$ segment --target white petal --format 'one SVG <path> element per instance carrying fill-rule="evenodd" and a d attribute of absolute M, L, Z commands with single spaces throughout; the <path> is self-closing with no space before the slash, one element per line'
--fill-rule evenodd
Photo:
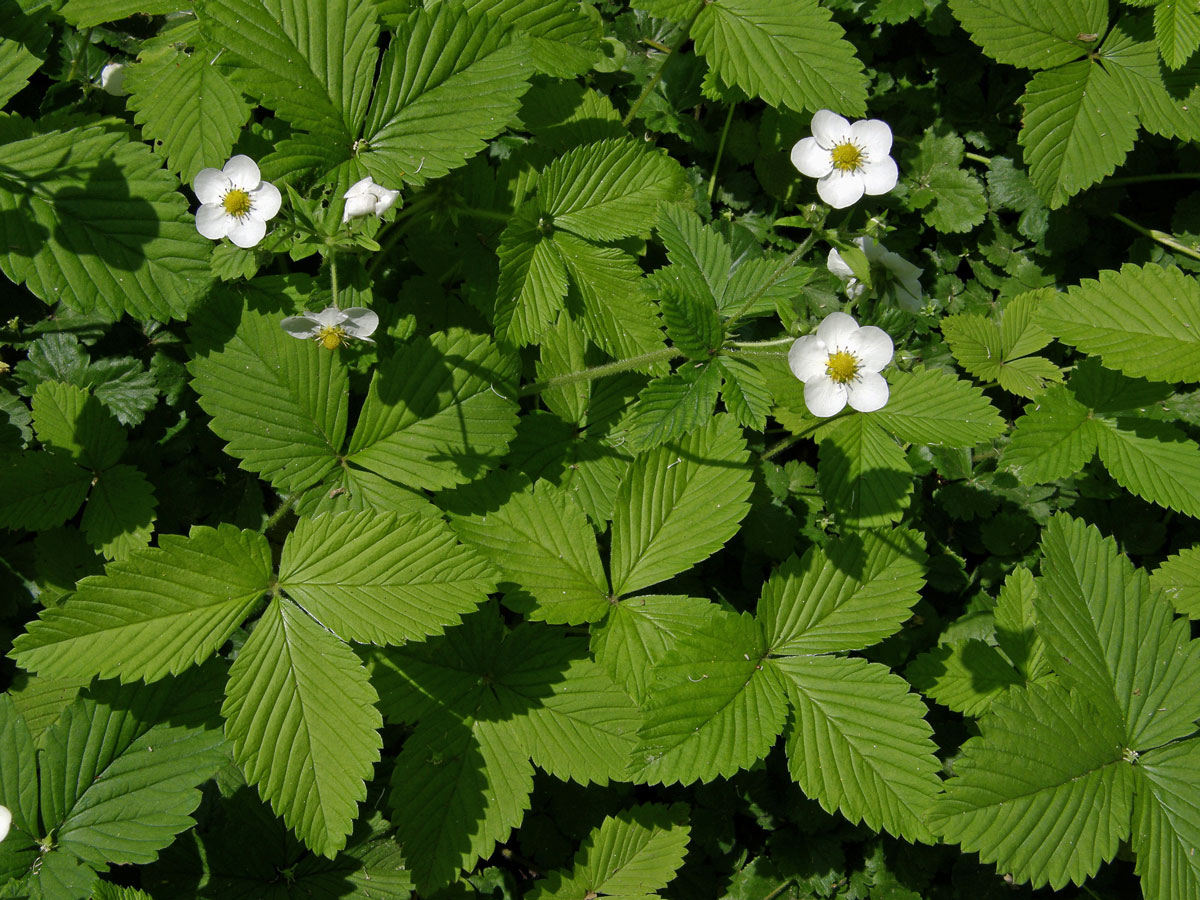
<path fill-rule="evenodd" d="M 0 841 L 3 841 L 9 832 L 12 820 L 12 816 L 11 812 L 7 807 L 0 805 Z"/>
<path fill-rule="evenodd" d="M 875 326 L 863 326 L 846 339 L 845 348 L 856 356 L 864 370 L 871 372 L 878 372 L 891 361 L 894 350 L 893 342 L 887 332 Z"/>
<path fill-rule="evenodd" d="M 922 304 L 922 293 L 919 283 L 899 282 L 892 287 L 897 304 L 904 310 L 911 313 L 916 313 L 920 311 Z"/>
<path fill-rule="evenodd" d="M 234 187 L 249 192 L 258 187 L 261 180 L 260 172 L 256 163 L 247 156 L 239 154 L 231 158 L 224 166 L 223 172 Z"/>
<path fill-rule="evenodd" d="M 343 215 L 343 222 L 347 222 L 351 218 L 367 215 L 375 211 L 377 200 L 373 194 L 368 193 L 355 196 L 346 200 Z"/>
<path fill-rule="evenodd" d="M 791 151 L 791 160 L 796 169 L 806 176 L 817 178 L 827 175 L 833 168 L 833 161 L 829 150 L 821 148 L 814 138 L 809 137 L 801 140 L 794 145 Z"/>
<path fill-rule="evenodd" d="M 825 343 L 815 336 L 809 335 L 798 338 L 789 349 L 788 358 L 789 366 L 794 375 L 800 380 L 807 383 L 811 379 L 825 374 L 829 352 Z"/>
<path fill-rule="evenodd" d="M 856 320 L 848 314 L 840 312 L 834 312 L 827 315 L 817 328 L 816 337 L 824 343 L 830 352 L 835 352 L 846 348 L 847 344 L 859 330 Z"/>
<path fill-rule="evenodd" d="M 855 278 L 853 271 L 845 262 L 836 248 L 832 248 L 829 252 L 827 259 L 827 267 L 829 271 L 837 277 L 845 281 Z"/>
<path fill-rule="evenodd" d="M 315 337 L 320 328 L 309 315 L 285 317 L 280 323 L 283 330 L 293 337 L 305 339 Z"/>
<path fill-rule="evenodd" d="M 873 160 L 859 173 L 865 193 L 872 195 L 886 194 L 894 188 L 898 180 L 898 169 L 896 163 L 889 156 L 878 160 Z"/>
<path fill-rule="evenodd" d="M 351 186 L 343 196 L 343 199 L 349 200 L 367 193 L 369 193 L 374 184 L 373 180 L 371 176 L 367 176 Z"/>
<path fill-rule="evenodd" d="M 864 294 L 866 290 L 866 285 L 858 281 L 856 278 L 852 278 L 845 284 L 845 293 L 851 299 L 856 299 Z"/>
<path fill-rule="evenodd" d="M 105 65 L 101 71 L 100 82 L 102 90 L 113 96 L 122 96 L 126 94 L 123 85 L 127 72 L 124 64 L 112 62 Z"/>
<path fill-rule="evenodd" d="M 834 208 L 840 209 L 850 206 L 862 197 L 864 191 L 862 175 L 852 172 L 841 172 L 836 170 L 817 181 L 817 191 L 822 200 Z"/>
<path fill-rule="evenodd" d="M 330 306 L 317 313 L 304 313 L 314 320 L 320 327 L 331 328 L 341 325 L 347 318 L 345 312 L 334 306 Z"/>
<path fill-rule="evenodd" d="M 272 183 L 260 182 L 259 186 L 250 192 L 251 204 L 251 215 L 264 221 L 270 220 L 278 213 L 281 206 L 281 193 Z"/>
<path fill-rule="evenodd" d="M 204 168 L 196 176 L 194 180 L 194 189 L 197 197 L 202 204 L 219 204 L 227 191 L 231 188 L 230 180 L 219 170 L 214 168 Z"/>
<path fill-rule="evenodd" d="M 380 216 L 395 204 L 400 195 L 400 190 L 390 190 L 380 187 L 378 189 L 378 202 L 375 211 L 376 216 Z"/>
<path fill-rule="evenodd" d="M 848 386 L 848 402 L 852 408 L 861 412 L 872 412 L 881 409 L 887 402 L 889 395 L 889 387 L 887 382 L 880 374 L 873 372 L 864 372 Z"/>
<path fill-rule="evenodd" d="M 857 121 L 850 126 L 850 134 L 854 142 L 861 148 L 871 161 L 888 155 L 892 146 L 892 132 L 889 126 L 881 120 L 872 119 Z"/>
<path fill-rule="evenodd" d="M 811 125 L 811 131 L 818 144 L 828 150 L 840 143 L 850 134 L 851 124 L 843 117 L 829 110 L 820 110 L 814 114 Z"/>
<path fill-rule="evenodd" d="M 196 226 L 199 233 L 206 238 L 218 240 L 226 236 L 235 220 L 227 214 L 221 204 L 203 204 L 196 214 Z"/>
<path fill-rule="evenodd" d="M 863 252 L 869 263 L 876 263 L 882 260 L 887 252 L 883 245 L 876 241 L 872 238 L 866 235 L 855 238 L 854 242 Z"/>
<path fill-rule="evenodd" d="M 257 245 L 264 238 L 266 231 L 266 226 L 264 220 L 248 215 L 238 219 L 231 218 L 231 223 L 227 236 L 237 246 L 244 249 L 248 249 Z"/>
<path fill-rule="evenodd" d="M 370 341 L 370 336 L 378 327 L 379 319 L 376 313 L 370 309 L 359 307 L 352 307 L 342 311 L 345 318 L 345 323 L 344 327 L 346 334 L 352 337 Z"/>
<path fill-rule="evenodd" d="M 847 386 L 835 382 L 826 375 L 821 375 L 806 382 L 804 389 L 804 399 L 809 412 L 818 417 L 826 417 L 833 416 L 844 408 L 847 402 Z"/>

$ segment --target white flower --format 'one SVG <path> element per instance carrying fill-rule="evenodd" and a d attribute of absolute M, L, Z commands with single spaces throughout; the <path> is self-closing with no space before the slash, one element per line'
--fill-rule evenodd
<path fill-rule="evenodd" d="M 272 184 L 261 181 L 259 169 L 255 162 L 245 155 L 236 155 L 229 160 L 221 170 L 206 168 L 199 172 L 194 181 L 195 192 L 202 205 L 196 215 L 196 228 L 203 237 L 218 240 L 227 236 L 237 247 L 250 248 L 258 244 L 266 234 L 266 222 L 277 214 L 281 205 L 281 192 Z"/>
<path fill-rule="evenodd" d="M 859 327 L 855 319 L 845 313 L 833 312 L 822 321 L 815 334 L 798 338 L 789 350 L 788 359 L 791 370 L 804 384 L 805 405 L 814 416 L 829 417 L 841 411 L 848 402 L 853 409 L 863 412 L 877 411 L 886 404 L 889 394 L 888 384 L 878 372 L 892 360 L 893 342 L 887 333 L 874 326 Z"/>
<path fill-rule="evenodd" d="M 342 310 L 332 306 L 317 313 L 304 312 L 301 316 L 288 317 L 282 320 L 281 326 L 291 336 L 302 339 L 312 338 L 331 351 L 352 339 L 359 339 L 374 343 L 370 336 L 378 328 L 379 320 L 377 314 L 367 308 L 355 307 Z"/>
<path fill-rule="evenodd" d="M 812 137 L 801 139 L 791 150 L 791 162 L 802 174 L 818 179 L 817 190 L 821 199 L 835 208 L 844 208 L 858 201 L 864 193 L 874 195 L 886 193 L 894 188 L 898 179 L 898 168 L 889 155 L 892 144 L 891 128 L 881 120 L 860 120 L 851 124 L 844 118 L 828 110 L 820 110 L 814 116 L 811 123 Z"/>
<path fill-rule="evenodd" d="M 352 185 L 344 195 L 345 203 L 343 218 L 343 224 L 352 218 L 373 214 L 380 216 L 394 205 L 400 194 L 399 190 L 389 190 L 375 183 L 371 177 L 368 176 Z"/>
<path fill-rule="evenodd" d="M 854 243 L 861 249 L 871 267 L 880 271 L 881 278 L 877 280 L 873 277 L 880 294 L 886 294 L 893 297 L 901 308 L 914 313 L 920 310 L 923 296 L 920 281 L 923 270 L 906 260 L 898 254 L 887 250 L 882 244 L 867 236 L 862 236 L 854 239 Z M 826 264 L 830 272 L 845 282 L 845 291 L 850 298 L 858 298 L 865 290 L 867 286 L 860 282 L 836 248 L 830 250 Z"/>
<path fill-rule="evenodd" d="M 0 805 L 0 841 L 4 840 L 8 833 L 12 822 L 12 815 L 10 811 L 7 807 Z"/>
<path fill-rule="evenodd" d="M 112 96 L 122 96 L 126 94 L 123 85 L 126 74 L 126 67 L 122 63 L 111 62 L 104 66 L 100 75 L 100 81 L 101 89 Z"/>

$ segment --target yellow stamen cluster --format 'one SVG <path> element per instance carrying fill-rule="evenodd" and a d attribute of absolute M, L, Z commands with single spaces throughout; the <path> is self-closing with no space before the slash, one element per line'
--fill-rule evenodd
<path fill-rule="evenodd" d="M 228 191 L 222 199 L 222 206 L 228 214 L 236 218 L 241 218 L 247 215 L 251 209 L 251 198 L 247 192 L 239 189 L 233 189 Z"/>
<path fill-rule="evenodd" d="M 320 329 L 315 338 L 327 349 L 332 350 L 346 343 L 346 334 L 344 329 L 339 326 L 325 326 Z"/>
<path fill-rule="evenodd" d="M 834 168 L 840 171 L 847 172 L 856 171 L 863 167 L 864 155 L 861 149 L 853 143 L 848 142 L 837 145 L 832 149 L 831 154 Z"/>
<path fill-rule="evenodd" d="M 827 375 L 836 383 L 845 384 L 854 380 L 860 368 L 858 359 L 851 353 L 844 351 L 829 354 L 827 359 L 826 368 Z"/>

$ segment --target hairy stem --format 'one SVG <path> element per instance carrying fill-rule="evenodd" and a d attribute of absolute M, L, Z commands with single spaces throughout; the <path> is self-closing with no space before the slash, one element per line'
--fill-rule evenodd
<path fill-rule="evenodd" d="M 1166 247 L 1200 261 L 1200 252 L 1184 244 L 1172 235 L 1168 233 L 1154 229 L 1147 229 L 1118 213 L 1109 213 L 1115 219 L 1128 227 Z"/>
<path fill-rule="evenodd" d="M 714 194 L 718 171 L 722 159 L 736 104 L 731 103 L 728 110 L 720 136 L 716 156 L 714 162 L 707 193 L 707 199 L 711 203 Z"/>
<path fill-rule="evenodd" d="M 591 381 L 605 376 L 635 369 L 656 363 L 669 361 L 684 356 L 682 352 L 673 347 L 666 347 L 639 356 L 608 363 L 578 371 L 555 376 L 545 380 L 527 385 L 519 390 L 518 396 L 527 396 L 538 393 L 547 389 L 585 381 Z"/>
<path fill-rule="evenodd" d="M 681 31 L 679 36 L 654 75 L 647 83 L 622 120 L 622 126 L 628 127 L 647 98 L 661 80 L 665 70 L 671 59 L 678 53 L 684 42 L 688 39 L 691 28 L 707 4 L 707 0 L 701 0 Z"/>
<path fill-rule="evenodd" d="M 816 231 L 811 231 L 801 243 L 780 265 L 770 278 L 758 290 L 748 297 L 729 319 L 726 324 L 727 333 L 731 332 L 737 323 L 770 286 L 774 284 L 786 271 L 794 266 L 799 260 L 812 246 L 816 239 Z"/>

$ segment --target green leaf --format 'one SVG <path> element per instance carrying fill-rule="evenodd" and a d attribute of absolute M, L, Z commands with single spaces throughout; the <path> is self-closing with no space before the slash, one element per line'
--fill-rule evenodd
<path fill-rule="evenodd" d="M 1046 647 L 1037 629 L 1035 606 L 1038 591 L 1032 573 L 1023 566 L 1018 566 L 1006 577 L 994 610 L 995 631 L 997 644 L 1015 668 L 1023 677 L 1031 680 L 1040 678 L 1051 670 L 1046 657 Z"/>
<path fill-rule="evenodd" d="M 716 552 L 735 532 L 748 507 L 746 502 L 751 490 L 745 445 L 740 430 L 729 416 L 717 416 L 709 424 L 671 445 L 661 447 L 638 456 L 619 487 L 613 523 L 611 570 L 614 596 L 624 596 L 669 578 Z"/>
<path fill-rule="evenodd" d="M 489 566 L 477 553 L 457 543 L 447 524 L 428 516 L 348 512 L 301 520 L 284 544 L 279 569 L 278 585 L 305 610 L 343 640 L 381 644 L 420 640 L 461 622 L 462 615 L 473 612 L 496 586 Z"/>
<path fill-rule="evenodd" d="M 7 458 L 0 462 L 0 527 L 41 531 L 59 526 L 76 513 L 87 495 L 92 475 L 64 456 L 47 452 L 27 451 L 20 454 L 6 454 Z"/>
<path fill-rule="evenodd" d="M 625 599 L 612 607 L 602 626 L 592 629 L 591 648 L 597 662 L 644 708 L 649 699 L 649 689 L 653 668 L 679 640 L 681 636 L 702 629 L 719 608 L 707 600 L 682 596 L 665 596 L 645 595 Z"/>
<path fill-rule="evenodd" d="M 1096 424 L 1097 442 L 1101 460 L 1117 482 L 1138 496 L 1165 507 L 1200 518 L 1200 446 L 1185 437 L 1183 433 L 1168 423 L 1136 417 L 1120 417 L 1115 422 L 1101 421 Z"/>
<path fill-rule="evenodd" d="M 1192 547 L 1183 550 L 1179 553 L 1168 558 L 1150 575 L 1150 585 L 1153 590 L 1161 592 L 1170 602 L 1176 611 L 1193 619 L 1200 618 L 1200 547 Z"/>
<path fill-rule="evenodd" d="M 610 608 L 608 582 L 596 546 L 595 536 L 580 507 L 564 492 L 542 480 L 532 489 L 516 491 L 497 508 L 488 508 L 483 514 L 454 518 L 451 524 L 462 540 L 484 554 L 504 575 L 501 586 L 505 593 L 505 605 L 533 619 L 562 624 L 577 624 L 602 620 Z"/>
<path fill-rule="evenodd" d="M 1154 29 L 1157 45 L 1165 63 L 1172 69 L 1179 69 L 1185 64 L 1200 45 L 1200 11 L 1193 5 L 1180 0 L 1162 0 L 1154 8 Z"/>
<path fill-rule="evenodd" d="M 1009 661 L 994 647 L 981 640 L 972 638 L 945 643 L 916 657 L 903 674 L 912 686 L 934 701 L 960 714 L 977 717 L 987 710 L 1011 686 L 1024 684 L 1024 680 Z"/>
<path fill-rule="evenodd" d="M 568 290 L 566 269 L 554 241 L 544 239 L 542 221 L 546 216 L 537 200 L 523 205 L 512 218 L 502 234 L 497 252 L 500 268 L 496 305 L 493 319 L 496 338 L 502 343 L 521 346 L 538 341 L 562 308 Z"/>
<path fill-rule="evenodd" d="M 709 360 L 721 346 L 726 336 L 712 298 L 669 289 L 661 295 L 660 300 L 668 336 L 673 344 L 685 353 L 690 359 L 703 362 Z"/>
<path fill-rule="evenodd" d="M 630 447 L 636 451 L 652 448 L 677 440 L 711 419 L 717 402 L 722 370 L 714 363 L 702 364 L 690 364 L 669 375 L 650 382 L 640 394 L 625 423 L 628 430 Z"/>
<path fill-rule="evenodd" d="M 667 250 L 670 265 L 657 271 L 658 282 L 672 286 L 677 294 L 703 306 L 711 298 L 713 306 L 718 306 L 726 290 L 732 265 L 732 255 L 728 242 L 716 229 L 703 223 L 698 215 L 683 205 L 670 204 L 662 207 L 657 225 L 657 231 Z"/>
<path fill-rule="evenodd" d="M 1019 138 L 1034 185 L 1052 210 L 1062 206 L 1068 198 L 1112 173 L 1133 146 L 1138 124 L 1129 96 L 1118 80 L 1097 62 L 1086 60 L 1035 74 L 1020 101 L 1024 108 L 1023 124 Z"/>
<path fill-rule="evenodd" d="M 366 510 L 381 513 L 396 513 L 440 517 L 441 513 L 432 504 L 425 493 L 400 485 L 374 473 L 346 463 L 329 473 L 322 484 L 306 491 L 295 508 L 300 515 L 311 517 L 324 514 Z"/>
<path fill-rule="evenodd" d="M 240 467 L 260 475 L 281 491 L 294 492 L 313 485 L 335 466 L 344 439 L 348 410 L 347 372 L 337 353 L 310 341 L 297 340 L 281 330 L 279 316 L 227 304 L 194 321 L 191 336 L 196 353 L 189 366 L 202 409 L 213 417 L 209 427 L 226 442 L 226 452 L 241 459 Z"/>
<path fill-rule="evenodd" d="M 50 450 L 64 454 L 88 469 L 97 470 L 107 469 L 115 464 L 125 449 L 126 435 L 114 417 L 89 393 L 79 388 L 59 382 L 42 382 L 35 391 L 32 402 L 33 423 L 39 441 Z"/>
<path fill-rule="evenodd" d="M 98 550 L 109 560 L 123 560 L 148 545 L 152 535 L 157 503 L 152 485 L 138 469 L 127 465 L 117 465 L 96 476 L 94 485 L 82 518 L 81 527 L 89 543 Z"/>
<path fill-rule="evenodd" d="M 1102 44 L 1100 56 L 1107 68 L 1122 85 L 1130 97 L 1142 126 L 1146 130 L 1165 137 L 1186 140 L 1200 140 L 1200 123 L 1195 115 L 1195 105 L 1200 99 L 1200 66 L 1193 62 L 1174 72 L 1164 68 L 1148 20 L 1138 17 L 1124 17 L 1117 22 Z M 1163 9 L 1173 4 L 1173 0 L 1167 0 L 1156 8 Z"/>
<path fill-rule="evenodd" d="M 36 750 L 34 740 L 24 716 L 9 693 L 0 694 L 0 803 L 13 815 L 6 847 L 0 848 L 0 877 L 14 877 L 24 868 L 32 864 L 33 853 L 19 851 L 33 851 L 41 834 L 38 818 L 40 805 Z"/>
<path fill-rule="evenodd" d="M 955 358 L 966 371 L 982 381 L 997 381 L 1005 391 L 1029 398 L 1039 395 L 1049 383 L 1062 383 L 1062 370 L 1045 358 L 1027 356 L 1050 343 L 1051 335 L 1033 321 L 1036 305 L 1055 296 L 1053 290 L 1045 289 L 1019 295 L 1009 302 L 998 325 L 979 315 L 963 314 L 948 316 L 942 319 L 940 326 Z"/>
<path fill-rule="evenodd" d="M 1145 572 L 1133 568 L 1111 538 L 1103 538 L 1095 527 L 1060 513 L 1051 520 L 1044 533 L 1042 580 L 1035 602 L 1038 626 L 1058 676 L 1087 698 L 1108 719 L 1123 723 L 1122 745 L 1141 751 L 1190 734 L 1200 713 L 1200 643 L 1190 641 L 1186 620 L 1175 620 L 1171 608 L 1160 594 L 1151 593 Z"/>
<path fill-rule="evenodd" d="M 908 203 L 912 209 L 922 209 L 925 220 L 939 232 L 966 232 L 983 222 L 988 206 L 982 183 L 974 175 L 960 168 L 964 157 L 964 142 L 956 133 L 940 134 L 930 127 L 919 141 L 917 152 L 909 156 L 907 180 L 909 184 Z"/>
<path fill-rule="evenodd" d="M 0 107 L 6 105 L 11 98 L 27 86 L 29 78 L 42 66 L 43 60 L 36 55 L 22 42 L 3 36 L 0 40 Z"/>
<path fill-rule="evenodd" d="M 1107 30 L 1108 4 L 1102 0 L 1081 0 L 1072 3 L 1048 4 L 1039 0 L 950 0 L 950 10 L 985 53 L 999 62 L 1034 69 L 1055 67 L 1079 59 L 1092 49 L 1081 37 L 1087 34 L 1104 35 Z"/>
<path fill-rule="evenodd" d="M 910 615 L 923 583 L 923 569 L 926 558 L 919 535 L 914 532 L 901 530 L 848 535 L 823 547 L 811 547 L 802 558 L 791 557 L 773 573 L 762 591 L 756 616 L 763 623 L 771 653 L 778 655 L 805 655 L 824 652 L 861 649 L 893 634 Z"/>
<path fill-rule="evenodd" d="M 222 712 L 235 758 L 248 780 L 313 852 L 331 858 L 345 846 L 374 765 L 379 758 L 381 717 L 375 706 L 377 696 L 359 660 L 350 649 L 288 601 L 276 597 L 266 609 L 230 669 Z"/>
<path fill-rule="evenodd" d="M 128 313 L 138 318 L 165 321 L 184 317 L 195 298 L 208 287 L 210 244 L 198 234 L 175 178 L 160 168 L 159 162 L 144 144 L 126 142 L 122 135 L 94 126 L 34 135 L 23 120 L 13 117 L 0 124 L 0 139 L 5 142 L 4 174 L 0 179 L 0 219 L 8 224 L 0 227 L 0 271 L 49 304 L 60 302 L 71 309 L 113 321 Z"/>
<path fill-rule="evenodd" d="M 366 114 L 378 54 L 375 48 L 380 34 L 372 5 L 345 0 L 207 0 L 196 9 L 202 26 L 218 45 L 227 49 L 246 66 L 238 71 L 238 84 L 294 127 L 327 135 L 348 153 Z"/>
<path fill-rule="evenodd" d="M 866 79 L 852 46 L 844 40 L 844 30 L 832 20 L 830 12 L 812 0 L 721 0 L 706 6 L 691 28 L 696 50 L 728 87 L 736 86 L 774 106 L 784 106 L 798 111 L 828 108 L 856 117 L 865 113 Z"/>
<path fill-rule="evenodd" d="M 216 529 L 194 525 L 188 537 L 163 535 L 158 547 L 137 551 L 127 560 L 110 564 L 103 575 L 82 579 L 75 594 L 62 606 L 46 609 L 14 643 L 14 652 L 22 667 L 61 678 L 90 677 L 157 680 L 195 665 L 216 651 L 255 606 L 268 587 L 271 575 L 271 554 L 265 538 L 224 523 Z"/>
<path fill-rule="evenodd" d="M 922 820 L 940 786 L 931 727 L 924 721 L 925 706 L 902 679 L 880 664 L 854 658 L 816 657 L 790 657 L 771 660 L 771 666 L 782 673 L 793 711 L 787 739 L 789 772 L 805 793 L 831 812 L 836 808 L 852 822 L 864 821 L 871 830 L 882 829 L 911 841 L 931 838 Z"/>
<path fill-rule="evenodd" d="M 761 430 L 765 428 L 767 416 L 771 409 L 773 399 L 765 378 L 753 363 L 735 356 L 723 356 L 717 360 L 722 376 L 722 396 L 726 408 L 742 426 Z"/>
<path fill-rule="evenodd" d="M 398 836 L 418 889 L 425 895 L 450 882 L 461 869 L 471 867 L 481 857 L 490 855 L 496 842 L 505 839 L 529 806 L 534 774 L 525 749 L 514 746 L 508 730 L 499 723 L 469 720 L 464 723 L 446 715 L 423 723 L 405 742 L 393 770 L 389 805 L 400 814 L 394 817 Z"/>
<path fill-rule="evenodd" d="M 876 424 L 872 416 L 857 414 L 836 423 L 820 441 L 818 474 L 820 490 L 830 510 L 851 529 L 885 526 L 900 519 L 909 504 L 912 490 L 912 470 L 895 439 Z"/>
<path fill-rule="evenodd" d="M 129 94 L 128 106 L 135 112 L 135 121 L 141 128 L 143 138 L 167 157 L 167 168 L 189 184 L 203 167 L 221 168 L 229 158 L 234 144 L 250 116 L 250 107 L 222 70 L 211 64 L 212 55 L 204 44 L 189 47 L 174 43 L 146 49 L 139 54 L 138 63 L 128 67 L 124 85 Z"/>
<path fill-rule="evenodd" d="M 1196 777 L 1200 768 L 1200 741 L 1192 739 L 1154 750 L 1141 756 L 1133 770 L 1136 782 L 1131 843 L 1136 855 L 1135 871 L 1141 879 L 1143 894 L 1147 897 L 1192 897 L 1200 893 L 1200 867 L 1193 850 L 1200 838 L 1200 780 Z"/>
<path fill-rule="evenodd" d="M 515 358 L 502 352 L 486 338 L 456 329 L 414 339 L 377 367 L 346 457 L 354 464 L 411 487 L 435 490 L 476 479 L 503 456 L 514 433 L 517 416 Z"/>
<path fill-rule="evenodd" d="M 502 131 L 518 109 L 532 72 L 526 39 L 509 39 L 506 30 L 481 13 L 446 3 L 416 11 L 400 23 L 383 58 L 377 85 L 364 128 L 364 140 L 357 157 L 378 181 L 398 188 L 403 183 L 419 185 L 448 173 L 482 150 L 488 140 Z M 371 9 L 369 4 L 358 4 L 358 9 Z"/>
<path fill-rule="evenodd" d="M 650 897 L 670 883 L 683 863 L 690 834 L 685 807 L 681 804 L 672 807 L 656 804 L 647 804 L 622 811 L 614 816 L 607 816 L 602 823 L 591 831 L 576 855 L 571 873 L 555 872 L 537 884 L 529 896 L 530 900 L 558 900 L 578 896 L 634 898 Z"/>
<path fill-rule="evenodd" d="M 1101 359 L 1106 367 L 1157 381 L 1200 381 L 1200 316 L 1200 284 L 1177 268 L 1164 268 L 1155 264 L 1140 266 L 1125 263 L 1119 271 L 1103 270 L 1097 280 L 1085 279 L 1079 284 L 1040 303 L 1036 320 L 1059 339 Z"/>
<path fill-rule="evenodd" d="M 750 615 L 719 612 L 706 622 L 703 628 L 682 637 L 654 668 L 638 756 L 643 765 L 638 780 L 652 784 L 707 782 L 719 776 L 729 777 L 767 754 L 783 727 L 787 710 L 783 682 L 774 666 L 763 664 L 769 652 L 761 626 Z"/>
<path fill-rule="evenodd" d="M 107 22 L 115 22 L 138 14 L 155 15 L 174 12 L 188 8 L 187 0 L 67 0 L 61 11 L 64 19 L 79 28 L 87 28 Z"/>
<path fill-rule="evenodd" d="M 470 0 L 466 8 L 487 13 L 511 29 L 528 37 L 533 65 L 539 71 L 562 79 L 586 73 L 601 56 L 599 18 L 587 15 L 584 9 L 565 0 Z"/>
<path fill-rule="evenodd" d="M 650 148 L 643 142 L 622 138 L 606 140 L 573 149 L 550 164 L 539 179 L 539 198 L 555 227 L 592 240 L 616 240 L 630 236 L 647 234 L 656 221 L 659 203 L 684 200 L 688 187 L 682 167 L 663 151 Z"/>
<path fill-rule="evenodd" d="M 1049 483 L 1077 472 L 1095 455 L 1101 427 L 1093 419 L 1091 410 L 1076 399 L 1066 386 L 1054 386 L 1027 405 L 1025 414 L 1016 421 L 1013 434 L 1001 457 L 1001 465 L 1012 470 L 1024 484 Z"/>
<path fill-rule="evenodd" d="M 1005 423 L 980 389 L 941 370 L 928 369 L 913 373 L 897 371 L 889 373 L 890 395 L 886 406 L 868 418 L 904 442 L 951 447 L 970 447 L 998 436 L 1005 431 Z"/>

